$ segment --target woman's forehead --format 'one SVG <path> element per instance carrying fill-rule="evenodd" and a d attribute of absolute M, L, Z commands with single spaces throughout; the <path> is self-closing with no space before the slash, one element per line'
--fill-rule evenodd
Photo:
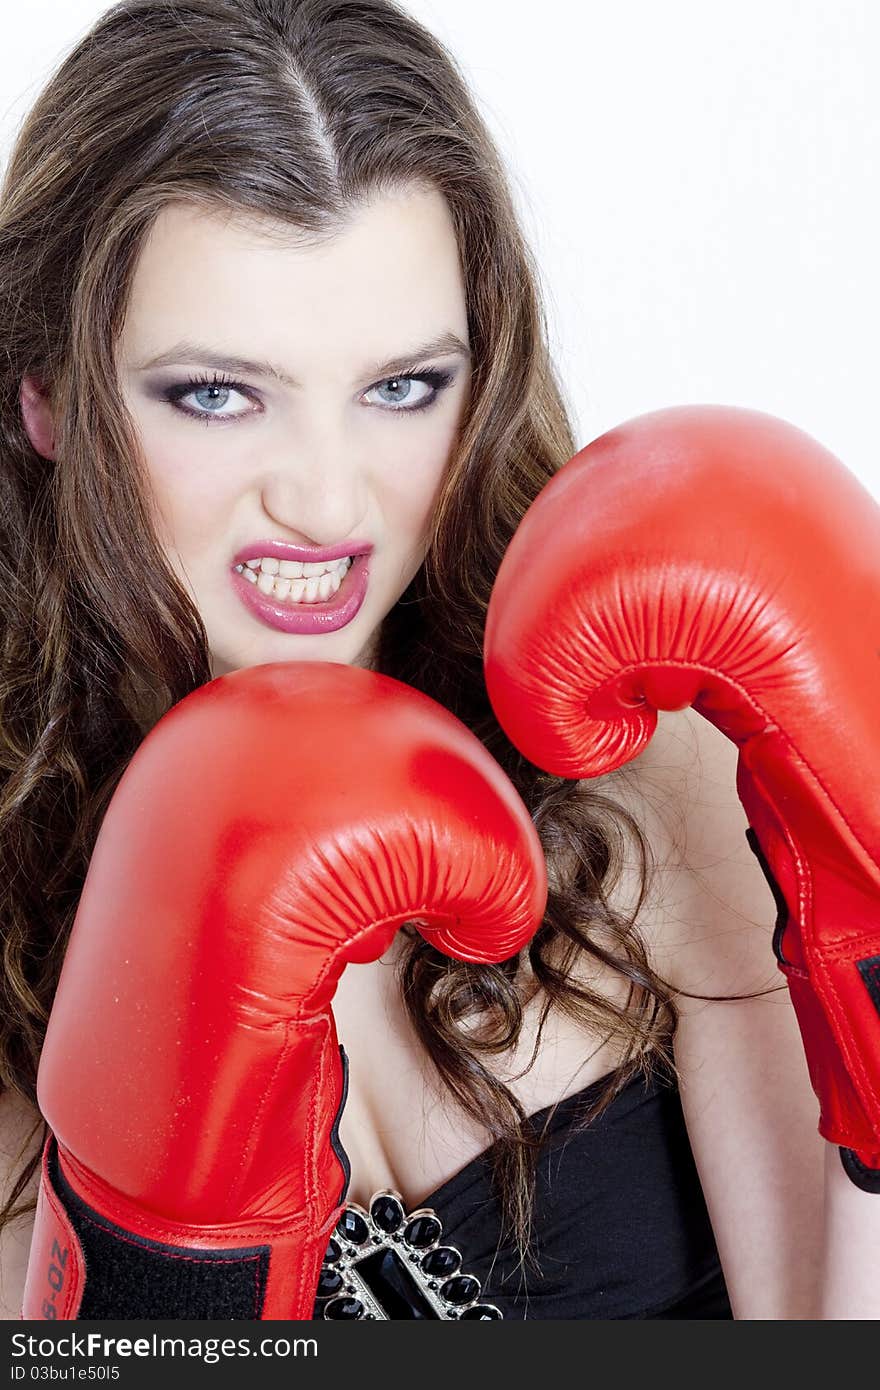
<path fill-rule="evenodd" d="M 159 213 L 139 256 L 132 282 L 122 341 L 123 354 L 145 360 L 167 352 L 174 343 L 199 341 L 236 351 L 254 351 L 260 345 L 278 352 L 303 339 L 314 356 L 323 346 L 334 361 L 348 342 L 367 360 L 387 350 L 390 336 L 401 348 L 445 331 L 467 337 L 465 290 L 454 228 L 445 199 L 435 191 L 422 189 L 378 196 L 355 211 L 337 234 L 320 240 L 278 236 L 278 229 L 244 213 L 228 214 L 185 204 L 171 204 Z"/>

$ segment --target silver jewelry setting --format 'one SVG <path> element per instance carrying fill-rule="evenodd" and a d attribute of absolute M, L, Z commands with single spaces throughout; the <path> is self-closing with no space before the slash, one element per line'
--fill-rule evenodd
<path fill-rule="evenodd" d="M 397 1319 L 496 1320 L 504 1317 L 496 1305 L 482 1301 L 480 1280 L 462 1270 L 462 1252 L 442 1239 L 442 1223 L 433 1208 L 420 1208 L 408 1213 L 399 1192 L 384 1188 L 373 1195 L 368 1210 L 354 1202 L 347 1203 L 328 1245 L 319 1279 L 314 1316 L 328 1320 L 390 1320 Z"/>

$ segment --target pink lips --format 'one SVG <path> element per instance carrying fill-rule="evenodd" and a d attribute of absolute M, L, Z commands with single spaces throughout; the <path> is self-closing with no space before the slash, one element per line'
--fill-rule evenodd
<path fill-rule="evenodd" d="M 336 560 L 347 556 L 368 555 L 373 548 L 371 543 L 354 540 L 323 548 L 298 546 L 294 544 L 275 540 L 257 540 L 237 552 L 232 561 L 233 565 L 242 564 L 251 559 L 266 557 L 313 563 Z"/>
<path fill-rule="evenodd" d="M 328 600 L 310 603 L 295 603 L 266 596 L 255 584 L 233 569 L 230 573 L 237 595 L 255 617 L 268 626 L 287 633 L 310 634 L 334 631 L 346 625 L 355 617 L 365 598 L 369 574 L 369 547 L 366 551 L 355 555 L 336 594 Z M 341 558 L 352 553 L 350 549 L 330 548 L 326 551 L 312 551 L 278 542 L 261 543 L 265 548 L 240 552 L 236 563 L 243 564 L 246 559 L 263 556 L 310 561 Z"/>

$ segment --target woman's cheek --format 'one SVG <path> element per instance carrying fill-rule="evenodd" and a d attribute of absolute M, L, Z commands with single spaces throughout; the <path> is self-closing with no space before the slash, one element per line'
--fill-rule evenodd
<path fill-rule="evenodd" d="M 145 451 L 148 476 L 160 515 L 165 525 L 168 539 L 179 548 L 184 548 L 190 530 L 206 541 L 212 529 L 208 523 L 209 517 L 222 512 L 239 487 L 236 470 L 219 467 L 216 451 L 190 446 L 180 439 L 155 441 Z"/>
<path fill-rule="evenodd" d="M 390 489 L 398 504 L 398 520 L 406 522 L 411 532 L 426 533 L 439 496 L 457 437 L 457 418 L 420 440 L 415 440 L 407 450 L 396 450 L 392 466 L 389 471 Z"/>

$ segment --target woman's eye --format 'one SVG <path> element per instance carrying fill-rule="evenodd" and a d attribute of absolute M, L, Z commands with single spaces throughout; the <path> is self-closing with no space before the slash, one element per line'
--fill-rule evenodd
<path fill-rule="evenodd" d="M 227 420 L 240 418 L 250 412 L 242 409 L 230 411 L 225 409 L 233 395 L 244 397 L 243 388 L 237 383 L 219 381 L 205 382 L 196 381 L 171 387 L 167 393 L 167 398 L 184 413 L 197 418 L 209 420 L 215 418 Z M 197 408 L 193 408 L 183 403 L 188 397 L 192 397 Z"/>
<path fill-rule="evenodd" d="M 389 378 L 373 387 L 367 392 L 365 398 L 374 393 L 379 393 L 380 408 L 386 408 L 394 412 L 409 413 L 426 408 L 433 404 L 440 392 L 452 382 L 451 373 L 438 371 L 430 371 L 424 373 L 398 376 Z"/>

